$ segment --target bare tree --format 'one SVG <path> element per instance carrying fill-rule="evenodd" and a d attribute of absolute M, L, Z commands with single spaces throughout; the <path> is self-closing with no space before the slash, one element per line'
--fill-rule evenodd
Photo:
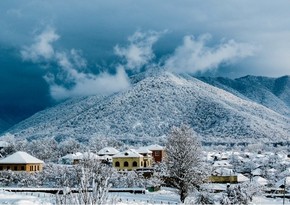
<path fill-rule="evenodd" d="M 166 163 L 168 177 L 168 181 L 173 187 L 177 188 L 179 193 L 181 202 L 183 202 L 188 195 L 191 190 L 198 187 L 204 180 L 206 176 L 204 165 L 201 158 L 202 155 L 201 150 L 201 146 L 197 135 L 190 127 L 186 125 L 182 125 L 181 127 L 173 127 L 168 137 L 165 150 L 166 154 L 165 165 Z"/>
<path fill-rule="evenodd" d="M 74 204 L 79 205 L 83 204 L 87 205 L 106 204 L 108 199 L 108 193 L 110 186 L 111 186 L 109 182 L 114 172 L 113 168 L 96 160 L 88 158 L 88 159 L 83 160 L 80 164 L 75 167 L 76 169 L 78 183 L 77 188 L 77 193 L 71 193 L 69 187 L 64 187 L 63 192 L 63 196 L 57 195 L 56 202 L 58 204 Z"/>

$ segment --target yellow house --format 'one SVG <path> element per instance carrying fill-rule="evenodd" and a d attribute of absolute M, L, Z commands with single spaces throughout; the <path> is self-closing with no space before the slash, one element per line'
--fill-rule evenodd
<path fill-rule="evenodd" d="M 134 150 L 132 149 L 122 152 L 120 152 L 116 154 L 112 157 L 113 165 L 116 169 L 120 171 L 125 170 L 129 171 L 134 170 L 139 168 L 143 168 L 144 164 L 144 157 Z"/>
<path fill-rule="evenodd" d="M 25 152 L 19 151 L 5 158 L 1 159 L 0 160 L 0 171 L 4 170 L 21 171 L 33 172 L 38 171 L 42 171 L 44 162 L 32 156 Z"/>
<path fill-rule="evenodd" d="M 143 163 L 144 168 L 148 167 L 152 167 L 153 163 L 152 151 L 151 151 L 145 147 L 140 147 L 140 148 L 136 150 L 139 154 L 143 155 L 144 165 Z"/>

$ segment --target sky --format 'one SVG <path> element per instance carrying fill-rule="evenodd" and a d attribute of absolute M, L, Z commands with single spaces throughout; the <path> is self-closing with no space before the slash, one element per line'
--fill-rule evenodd
<path fill-rule="evenodd" d="M 124 90 L 130 87 L 129 76 L 156 67 L 179 73 L 189 73 L 195 75 L 221 76 L 233 78 L 249 75 L 258 75 L 276 77 L 290 74 L 290 1 L 239 0 L 184 0 L 180 1 L 170 0 L 121 0 L 62 0 L 5 0 L 0 2 L 0 100 L 0 115 L 11 113 L 19 114 L 20 118 L 50 106 L 54 103 L 72 97 L 100 94 L 105 95 Z"/>

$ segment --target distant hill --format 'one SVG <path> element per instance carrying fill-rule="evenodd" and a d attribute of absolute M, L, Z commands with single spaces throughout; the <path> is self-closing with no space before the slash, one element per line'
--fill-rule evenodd
<path fill-rule="evenodd" d="M 234 94 L 244 99 L 248 99 L 263 105 L 266 107 L 271 109 L 283 115 L 290 116 L 290 76 L 285 76 L 278 78 L 259 77 L 253 76 L 246 76 L 244 77 L 235 79 L 221 78 L 223 77 L 215 78 L 207 78 L 203 77 L 199 79 L 214 86 L 218 87 Z"/>
<path fill-rule="evenodd" d="M 72 137 L 81 141 L 100 136 L 114 137 L 125 142 L 138 141 L 157 142 L 163 139 L 173 125 L 188 124 L 200 135 L 203 141 L 210 142 L 270 142 L 290 140 L 290 121 L 287 100 L 289 96 L 287 92 L 287 81 L 273 81 L 279 83 L 281 87 L 272 85 L 272 79 L 262 81 L 260 86 L 255 87 L 253 81 L 257 84 L 260 79 L 248 76 L 244 78 L 233 80 L 223 78 L 213 79 L 202 79 L 205 83 L 188 75 L 180 75 L 167 72 L 159 72 L 146 75 L 139 75 L 132 78 L 133 85 L 128 90 L 105 97 L 94 96 L 69 100 L 44 111 L 39 112 L 8 130 L 18 138 L 26 138 L 31 139 L 49 136 L 61 140 L 68 137 Z M 276 101 L 284 107 L 274 109 Z M 275 99 L 267 96 L 277 96 Z M 262 95 L 266 95 L 264 102 Z M 268 102 L 268 98 L 274 101 Z"/>

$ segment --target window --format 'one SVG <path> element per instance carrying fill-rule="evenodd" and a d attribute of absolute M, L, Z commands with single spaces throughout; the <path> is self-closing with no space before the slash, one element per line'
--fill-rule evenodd
<path fill-rule="evenodd" d="M 40 169 L 39 164 L 37 167 L 38 172 Z"/>
<path fill-rule="evenodd" d="M 17 171 L 17 166 L 14 166 L 14 170 Z"/>
<path fill-rule="evenodd" d="M 124 167 L 128 167 L 129 165 L 129 164 L 126 160 L 124 163 Z"/>
<path fill-rule="evenodd" d="M 7 166 L 7 170 L 11 169 L 10 168 L 10 166 Z"/>
<path fill-rule="evenodd" d="M 133 163 L 133 167 L 137 167 L 137 162 L 135 160 Z"/>
<path fill-rule="evenodd" d="M 24 171 L 25 169 L 25 167 L 23 166 L 21 166 L 21 170 Z"/>
<path fill-rule="evenodd" d="M 160 156 L 160 151 L 155 151 L 155 156 Z"/>
<path fill-rule="evenodd" d="M 120 162 L 118 161 L 115 162 L 115 167 L 120 167 Z"/>
<path fill-rule="evenodd" d="M 33 166 L 30 166 L 30 171 L 33 171 Z"/>

